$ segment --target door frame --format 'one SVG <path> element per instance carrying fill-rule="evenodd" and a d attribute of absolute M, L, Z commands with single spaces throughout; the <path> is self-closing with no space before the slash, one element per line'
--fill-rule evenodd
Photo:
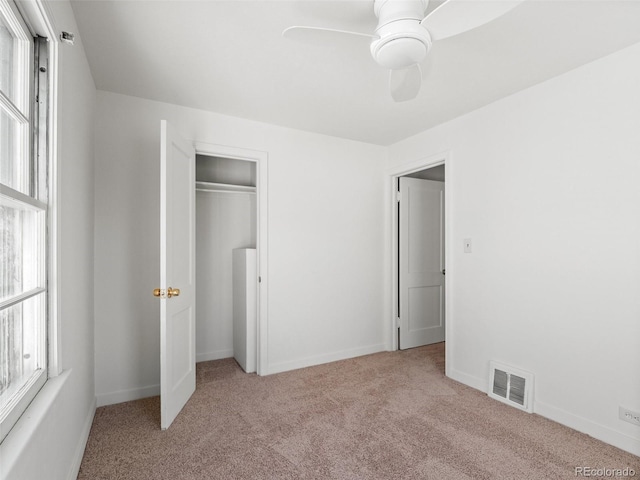
<path fill-rule="evenodd" d="M 390 220 L 388 233 L 390 241 L 389 258 L 388 264 L 390 281 L 387 296 L 389 313 L 388 330 L 388 350 L 394 351 L 398 350 L 398 262 L 398 254 L 399 250 L 398 239 L 399 222 L 397 204 L 397 182 L 400 177 L 423 170 L 441 165 L 445 166 L 445 224 L 444 228 L 445 266 L 447 273 L 445 277 L 445 313 L 446 317 L 445 328 L 445 374 L 449 377 L 452 370 L 452 362 L 454 346 L 453 339 L 454 318 L 453 313 L 452 282 L 453 278 L 452 211 L 452 180 L 451 153 L 446 151 L 388 169 L 386 173 L 387 178 L 386 187 L 388 202 L 388 216 Z"/>
<path fill-rule="evenodd" d="M 268 197 L 267 193 L 268 177 L 268 153 L 260 151 L 196 141 L 193 144 L 197 154 L 254 162 L 256 166 L 256 208 L 257 212 L 256 239 L 257 274 L 260 281 L 256 278 L 257 286 L 257 355 L 256 374 L 261 375 L 268 375 L 268 228 Z"/>

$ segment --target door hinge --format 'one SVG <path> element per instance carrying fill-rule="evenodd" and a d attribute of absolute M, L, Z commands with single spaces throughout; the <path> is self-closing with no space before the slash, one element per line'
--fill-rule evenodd
<path fill-rule="evenodd" d="M 396 193 L 396 201 L 399 202 L 401 201 L 401 193 L 402 192 L 398 191 Z"/>
<path fill-rule="evenodd" d="M 395 322 L 395 328 L 400 328 L 400 318 L 398 317 L 396 317 Z"/>
<path fill-rule="evenodd" d="M 261 276 L 259 276 L 258 279 L 258 283 L 261 283 Z"/>

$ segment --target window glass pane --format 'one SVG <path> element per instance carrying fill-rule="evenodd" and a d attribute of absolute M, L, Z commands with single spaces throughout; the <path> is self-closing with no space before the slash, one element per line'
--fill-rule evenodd
<path fill-rule="evenodd" d="M 34 65 L 33 60 L 40 58 L 45 65 L 49 57 L 46 42 L 33 40 L 13 0 L 0 0 L 0 138 L 0 443 L 16 423 L 47 378 L 47 300 L 46 281 L 47 249 L 46 226 L 47 210 L 45 190 L 48 157 L 47 144 L 48 95 L 46 72 L 35 75 L 38 64 Z M 37 104 L 33 93 L 43 95 Z"/>
<path fill-rule="evenodd" d="M 19 202 L 12 201 L 6 197 L 0 195 L 0 302 L 38 287 L 44 287 L 42 274 L 44 235 L 44 212 L 22 207 Z"/>
<path fill-rule="evenodd" d="M 23 139 L 26 134 L 26 129 L 27 125 L 22 125 L 0 108 L 0 144 L 0 183 L 26 194 L 29 194 L 28 158 L 25 151 Z"/>
<path fill-rule="evenodd" d="M 45 293 L 38 295 L 13 306 L 0 311 L 0 418 L 3 418 L 3 411 L 8 402 L 42 367 L 41 360 L 44 355 L 43 340 L 44 330 Z"/>
<path fill-rule="evenodd" d="M 13 66 L 13 64 L 15 41 L 8 27 L 4 18 L 0 14 L 0 90 L 9 98 L 13 100 L 13 77 L 15 73 Z"/>

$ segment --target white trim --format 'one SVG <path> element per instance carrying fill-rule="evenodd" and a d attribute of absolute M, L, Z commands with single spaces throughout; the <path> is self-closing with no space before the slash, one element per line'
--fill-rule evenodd
<path fill-rule="evenodd" d="M 22 113 L 21 117 L 30 117 L 31 100 L 30 102 L 32 92 L 31 85 L 33 58 L 33 37 L 27 24 L 23 17 L 22 13 L 17 6 L 15 1 L 7 0 L 0 0 L 0 12 L 5 19 L 11 32 L 19 43 L 15 46 L 17 50 L 17 57 L 26 62 L 29 67 L 27 76 L 23 76 L 20 72 L 14 72 L 14 91 L 15 101 L 8 100 Z M 26 141 L 29 143 L 29 136 L 27 135 Z M 16 79 L 15 75 L 19 75 Z"/>
<path fill-rule="evenodd" d="M 32 35 L 39 35 L 48 39 L 48 80 L 49 84 L 48 107 L 48 143 L 47 148 L 49 157 L 48 162 L 48 240 L 48 346 L 48 377 L 52 378 L 62 374 L 61 308 L 59 294 L 61 290 L 61 274 L 59 270 L 59 260 L 61 256 L 61 247 L 59 227 L 61 220 L 61 214 L 58 207 L 59 203 L 58 187 L 61 181 L 58 165 L 58 160 L 60 155 L 58 139 L 58 121 L 59 109 L 58 105 L 59 89 L 59 47 L 60 43 L 57 33 L 57 28 L 51 8 L 46 0 L 20 0 L 19 8 Z"/>
<path fill-rule="evenodd" d="M 229 358 L 233 358 L 233 349 L 226 349 L 224 350 L 217 350 L 210 352 L 201 353 L 196 355 L 196 363 L 208 361 L 224 359 Z"/>
<path fill-rule="evenodd" d="M 44 288 L 38 287 L 14 296 L 4 301 L 0 302 L 0 311 L 11 307 L 28 299 L 36 296 L 46 291 Z"/>
<path fill-rule="evenodd" d="M 61 304 L 60 300 L 61 284 L 61 275 L 59 263 L 62 253 L 59 226 L 61 222 L 61 213 L 59 207 L 59 186 L 61 181 L 58 163 L 60 156 L 60 146 L 58 140 L 58 120 L 59 110 L 58 106 L 59 88 L 59 50 L 60 42 L 56 34 L 57 30 L 50 7 L 45 0 L 23 0 L 22 3 L 29 15 L 30 27 L 35 29 L 35 33 L 47 38 L 49 47 L 48 54 L 49 59 L 48 74 L 49 87 L 48 104 L 49 118 L 47 135 L 48 139 L 47 149 L 49 157 L 48 168 L 48 248 L 48 354 L 48 374 L 50 378 L 56 377 L 62 373 Z"/>
<path fill-rule="evenodd" d="M 4 440 L 21 417 L 27 410 L 31 403 L 45 384 L 47 380 L 46 370 L 40 368 L 35 371 L 24 385 L 23 385 L 9 397 L 9 401 L 0 408 L 0 443 Z"/>
<path fill-rule="evenodd" d="M 256 244 L 258 269 L 258 276 L 262 280 L 257 284 L 258 298 L 257 343 L 257 375 L 266 375 L 271 372 L 268 363 L 268 190 L 268 153 L 261 151 L 194 141 L 193 143 L 197 154 L 256 162 L 257 218 L 257 240 Z"/>
<path fill-rule="evenodd" d="M 28 124 L 29 120 L 27 116 L 18 109 L 12 102 L 4 93 L 0 91 L 0 105 L 7 114 L 16 121 L 22 124 Z"/>
<path fill-rule="evenodd" d="M 31 441 L 43 422 L 47 419 L 50 414 L 51 407 L 55 404 L 65 384 L 70 377 L 71 370 L 66 370 L 55 379 L 48 380 L 36 396 L 28 408 L 26 414 L 22 415 L 9 434 L 0 445 L 0 457 L 2 460 L 0 467 L 1 478 L 10 478 L 10 473 L 20 458 L 22 453 Z"/>
<path fill-rule="evenodd" d="M 24 18 L 22 13 L 18 7 L 17 2 L 9 0 L 0 0 L 0 12 L 7 22 L 7 26 L 11 29 L 11 33 L 16 36 L 18 40 L 31 42 L 32 38 L 30 29 Z"/>
<path fill-rule="evenodd" d="M 397 235 L 398 223 L 396 189 L 396 182 L 399 177 L 444 164 L 445 170 L 445 267 L 447 271 L 445 278 L 445 310 L 446 314 L 445 333 L 446 344 L 445 355 L 445 368 L 447 376 L 451 376 L 454 345 L 453 327 L 454 323 L 452 291 L 453 254 L 452 215 L 453 183 L 451 162 L 452 158 L 450 151 L 446 151 L 404 164 L 386 170 L 386 196 L 388 200 L 388 217 L 387 230 L 390 240 L 389 262 L 391 280 L 388 284 L 386 278 L 387 290 L 386 297 L 390 300 L 387 327 L 390 332 L 388 350 L 394 351 L 398 349 L 397 317 L 398 292 L 396 287 L 398 280 L 398 248 Z"/>
<path fill-rule="evenodd" d="M 17 5 L 28 28 L 33 37 L 37 35 L 58 41 L 55 32 L 57 31 L 52 21 L 53 16 L 48 3 L 42 0 L 18 0 Z"/>
<path fill-rule="evenodd" d="M 473 376 L 455 369 L 452 367 L 448 370 L 447 375 L 448 377 L 454 380 L 470 387 L 486 393 L 489 385 L 487 380 Z"/>
<path fill-rule="evenodd" d="M 546 418 L 583 433 L 635 455 L 640 456 L 640 439 L 629 436 L 605 426 L 548 404 L 536 400 L 534 403 L 534 412 Z"/>
<path fill-rule="evenodd" d="M 29 208 L 30 210 L 41 211 L 46 211 L 48 205 L 30 196 L 24 194 L 14 189 L 0 183 L 0 195 L 4 196 L 8 200 L 4 203 L 10 203 L 21 209 L 25 207 Z"/>
<path fill-rule="evenodd" d="M 381 352 L 386 350 L 384 343 L 345 350 L 309 357 L 302 358 L 297 360 L 272 364 L 269 367 L 269 374 L 274 374 L 327 363 L 348 359 Z"/>
<path fill-rule="evenodd" d="M 86 416 L 76 447 L 66 479 L 71 480 L 76 480 L 80 469 L 85 449 L 89 436 L 96 410 L 96 399 L 94 397 Z"/>
<path fill-rule="evenodd" d="M 153 385 L 142 387 L 101 394 L 96 395 L 96 403 L 97 407 L 121 403 L 160 395 L 160 384 Z"/>
<path fill-rule="evenodd" d="M 32 82 L 34 58 L 33 50 L 34 44 L 32 32 L 23 17 L 23 12 L 19 9 L 14 1 L 1 0 L 0 5 L 0 11 L 10 29 L 18 41 L 16 56 L 26 63 L 26 75 L 24 69 L 20 69 L 16 74 L 14 88 L 15 102 L 2 95 L 0 101 L 5 111 L 22 123 L 28 125 L 32 106 L 31 100 L 33 96 Z M 49 377 L 47 369 L 40 368 L 20 390 L 9 405 L 5 405 L 4 416 L 0 421 L 0 442 L 8 441 L 8 433 L 13 431 L 30 408 L 40 397 Z M 7 186 L 0 185 L 0 194 L 21 208 L 25 207 L 35 210 L 46 212 L 49 206 L 44 203 Z M 22 153 L 29 159 L 24 168 L 30 164 L 32 152 L 31 129 L 22 133 Z M 44 363 L 43 355 L 45 344 L 41 343 L 38 350 L 38 362 Z M 35 295 L 25 294 L 22 299 Z M 43 293 L 38 290 L 35 294 Z M 45 242 L 48 246 L 48 237 Z M 6 303 L 4 307 L 10 306 Z M 46 317 L 48 322 L 48 311 Z M 47 331 L 47 342 L 49 332 Z"/>
<path fill-rule="evenodd" d="M 614 446 L 635 455 L 640 456 L 640 438 L 635 438 L 572 413 L 546 403 L 540 401 L 534 398 L 533 405 L 533 412 L 543 417 L 561 424 L 574 430 L 584 433 L 610 445 Z M 447 376 L 454 380 L 484 393 L 488 392 L 489 386 L 489 380 L 470 375 L 451 368 L 447 373 Z"/>
<path fill-rule="evenodd" d="M 62 374 L 62 364 L 61 353 L 62 349 L 61 328 L 61 308 L 59 296 L 61 280 L 61 275 L 59 269 L 59 260 L 61 256 L 61 249 L 59 228 L 60 220 L 58 185 L 60 184 L 60 176 L 58 166 L 59 151 L 58 138 L 58 120 L 59 48 L 60 42 L 57 35 L 57 30 L 52 12 L 46 0 L 20 0 L 18 7 L 31 34 L 46 37 L 48 41 L 48 55 L 49 59 L 48 74 L 49 87 L 48 106 L 48 176 L 48 223 L 47 227 L 48 233 L 48 310 L 48 375 L 50 379 Z"/>

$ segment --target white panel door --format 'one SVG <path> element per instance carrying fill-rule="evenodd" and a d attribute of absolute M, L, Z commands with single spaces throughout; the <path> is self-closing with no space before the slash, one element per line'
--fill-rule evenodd
<path fill-rule="evenodd" d="M 444 280 L 444 182 L 402 177 L 400 182 L 399 245 L 400 252 L 399 275 L 399 314 L 400 322 L 399 349 L 405 349 L 445 341 Z"/>
<path fill-rule="evenodd" d="M 161 320 L 161 426 L 163 430 L 169 427 L 195 390 L 195 151 L 192 145 L 182 139 L 164 119 L 161 123 L 161 252 L 160 264 L 161 268 Z"/>

